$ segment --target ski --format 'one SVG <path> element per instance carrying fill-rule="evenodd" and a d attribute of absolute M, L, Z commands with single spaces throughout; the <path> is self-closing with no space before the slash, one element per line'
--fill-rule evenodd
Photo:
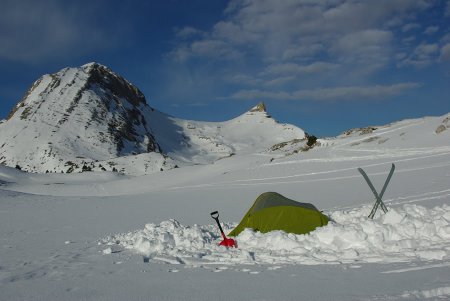
<path fill-rule="evenodd" d="M 392 163 L 391 169 L 382 189 L 380 193 L 381 194 L 378 194 L 370 179 L 362 168 L 358 168 L 358 170 L 362 175 L 366 181 L 375 197 L 376 201 L 372 210 L 368 217 L 371 219 L 373 219 L 376 212 L 380 205 L 384 213 L 388 212 L 387 208 L 382 200 L 382 198 L 393 174 L 395 169 L 395 165 L 393 164 Z"/>

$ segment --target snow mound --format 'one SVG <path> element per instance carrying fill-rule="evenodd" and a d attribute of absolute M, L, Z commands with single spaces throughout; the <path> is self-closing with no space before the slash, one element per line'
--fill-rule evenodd
<path fill-rule="evenodd" d="M 127 250 L 141 254 L 146 262 L 151 261 L 198 266 L 209 264 L 330 264 L 364 262 L 382 262 L 441 261 L 450 259 L 450 206 L 445 205 L 431 209 L 416 205 L 406 205 L 396 208 L 391 208 L 388 213 L 372 220 L 366 218 L 369 207 L 347 211 L 342 210 L 333 212 L 330 217 L 335 221 L 306 235 L 297 235 L 280 231 L 275 231 L 264 234 L 247 229 L 236 238 L 239 248 L 226 249 L 217 245 L 221 238 L 215 225 L 199 226 L 184 226 L 175 220 L 164 221 L 159 224 L 147 224 L 144 229 L 129 233 L 114 235 L 101 240 L 99 244 L 107 248 L 103 250 L 104 254 L 118 253 Z M 228 231 L 235 225 L 226 224 L 224 228 Z"/>

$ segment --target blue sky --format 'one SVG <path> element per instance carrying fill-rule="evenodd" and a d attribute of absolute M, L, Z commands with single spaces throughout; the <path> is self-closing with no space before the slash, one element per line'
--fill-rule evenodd
<path fill-rule="evenodd" d="M 139 87 L 145 94 L 149 105 L 176 117 L 208 121 L 221 121 L 233 118 L 261 101 L 265 102 L 272 116 L 282 123 L 292 123 L 317 136 L 334 136 L 350 128 L 383 124 L 402 119 L 450 113 L 450 0 L 402 0 L 359 1 L 355 0 L 203 0 L 103 1 L 1 0 L 0 31 L 0 118 L 5 118 L 10 110 L 22 97 L 31 84 L 43 74 L 53 73 L 67 66 L 73 67 L 94 61 L 106 65 Z"/>

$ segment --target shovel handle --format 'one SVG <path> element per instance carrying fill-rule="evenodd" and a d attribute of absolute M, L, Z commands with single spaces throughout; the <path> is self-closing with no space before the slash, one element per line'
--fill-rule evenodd
<path fill-rule="evenodd" d="M 221 234 L 224 239 L 226 239 L 226 237 L 223 230 L 221 225 L 219 221 L 219 215 L 218 211 L 213 211 L 215 212 L 211 212 L 211 216 L 216 222 L 220 230 Z"/>

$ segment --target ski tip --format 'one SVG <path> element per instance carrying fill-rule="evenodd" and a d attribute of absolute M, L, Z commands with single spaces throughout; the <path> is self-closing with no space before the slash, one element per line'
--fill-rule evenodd
<path fill-rule="evenodd" d="M 357 169 L 361 175 L 365 176 L 365 171 L 361 168 L 357 168 Z"/>

